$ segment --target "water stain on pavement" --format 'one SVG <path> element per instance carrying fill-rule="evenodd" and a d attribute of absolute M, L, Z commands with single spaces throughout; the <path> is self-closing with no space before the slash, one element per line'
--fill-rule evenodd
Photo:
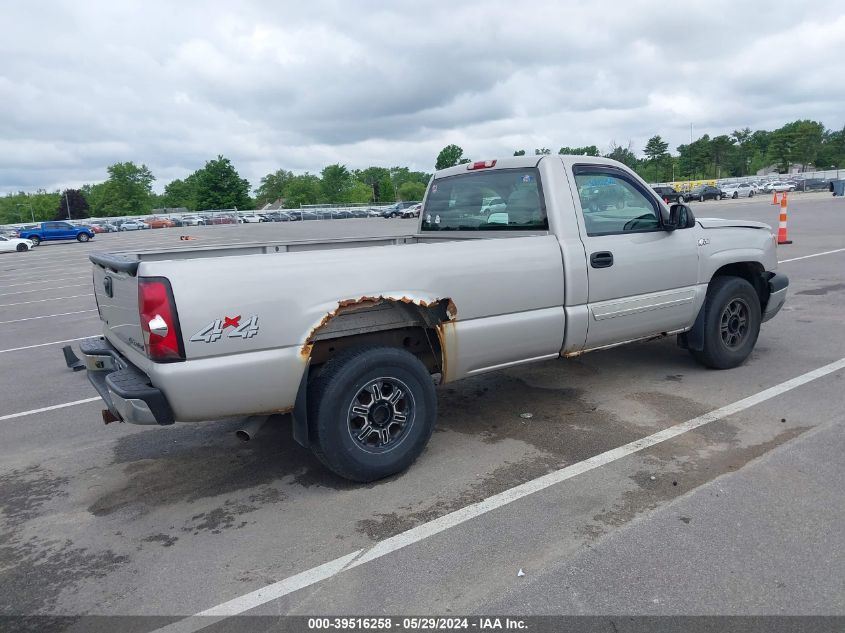
<path fill-rule="evenodd" d="M 804 295 L 819 296 L 828 294 L 830 292 L 845 290 L 845 284 L 837 283 L 838 284 L 833 284 L 810 289 L 796 292 L 795 295 Z"/>
<path fill-rule="evenodd" d="M 612 508 L 596 514 L 592 523 L 579 529 L 580 536 L 593 540 L 672 499 L 682 495 L 728 472 L 736 471 L 755 459 L 811 429 L 813 427 L 796 427 L 779 433 L 768 441 L 744 446 L 736 439 L 737 431 L 728 423 L 720 420 L 678 437 L 667 445 L 661 444 L 652 448 L 644 461 L 655 468 L 636 472 L 630 477 L 637 487 L 622 494 L 620 501 Z M 723 450 L 714 450 L 714 440 L 721 441 Z M 685 442 L 677 442 L 680 438 L 685 438 Z"/>
<path fill-rule="evenodd" d="M 96 516 L 110 515 L 122 509 L 140 516 L 162 506 L 259 489 L 255 494 L 266 494 L 266 498 L 256 503 L 274 503 L 282 500 L 282 494 L 270 484 L 286 477 L 324 468 L 310 452 L 291 440 L 289 418 L 269 420 L 258 439 L 244 444 L 232 432 L 239 427 L 240 421 L 236 420 L 203 424 L 181 425 L 170 428 L 154 429 L 122 437 L 116 442 L 113 464 L 123 465 L 123 475 L 118 486 L 102 494 L 89 505 L 89 511 Z"/>
<path fill-rule="evenodd" d="M 77 545 L 70 539 L 46 539 L 34 534 L 25 535 L 26 525 L 33 520 L 50 519 L 49 502 L 68 496 L 63 488 L 68 484 L 68 478 L 56 476 L 38 464 L 25 469 L 16 470 L 0 475 L 0 498 L 4 499 L 0 511 L 0 595 L 4 596 L 0 604 L 0 615 L 26 615 L 49 612 L 62 592 L 83 580 L 104 577 L 130 561 L 127 556 L 117 554 L 110 549 L 95 551 Z"/>

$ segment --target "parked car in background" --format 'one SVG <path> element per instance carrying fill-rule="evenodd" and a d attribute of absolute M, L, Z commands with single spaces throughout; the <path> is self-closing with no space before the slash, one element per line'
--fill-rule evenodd
<path fill-rule="evenodd" d="M 763 192 L 770 193 L 775 192 L 780 193 L 786 191 L 791 192 L 796 190 L 796 184 L 783 181 L 772 181 L 765 184 L 763 188 Z"/>
<path fill-rule="evenodd" d="M 34 245 L 32 241 L 26 239 L 14 238 L 4 236 L 0 236 L 0 252 L 25 252 L 31 249 Z"/>
<path fill-rule="evenodd" d="M 498 212 L 506 211 L 506 202 L 500 197 L 490 197 L 484 199 L 481 209 L 481 214 L 488 214 Z"/>
<path fill-rule="evenodd" d="M 117 227 L 113 224 L 106 221 L 94 221 L 88 224 L 96 233 L 102 233 L 117 232 Z"/>
<path fill-rule="evenodd" d="M 237 219 L 237 223 L 259 223 L 265 221 L 262 217 L 257 214 L 253 213 L 244 213 L 242 214 L 238 214 Z"/>
<path fill-rule="evenodd" d="M 692 189 L 687 195 L 687 200 L 697 200 L 702 202 L 706 200 L 720 200 L 725 197 L 721 189 L 710 185 L 701 185 Z"/>
<path fill-rule="evenodd" d="M 152 229 L 167 228 L 171 228 L 175 225 L 173 221 L 168 218 L 161 217 L 157 216 L 156 215 L 143 221 Z"/>
<path fill-rule="evenodd" d="M 402 211 L 407 208 L 418 203 L 410 201 L 405 201 L 401 202 L 398 202 L 381 210 L 381 216 L 385 218 L 397 218 L 402 216 Z"/>
<path fill-rule="evenodd" d="M 150 227 L 140 220 L 126 220 L 121 223 L 119 227 L 119 232 L 127 231 L 142 230 Z"/>
<path fill-rule="evenodd" d="M 402 211 L 402 218 L 410 218 L 419 217 L 422 206 L 423 204 L 419 203 L 407 208 Z"/>
<path fill-rule="evenodd" d="M 669 204 L 676 203 L 684 203 L 686 199 L 685 194 L 677 191 L 673 188 L 669 186 L 657 186 L 652 188 L 661 198 Z"/>
<path fill-rule="evenodd" d="M 86 242 L 93 238 L 95 234 L 93 230 L 86 226 L 75 226 L 68 222 L 64 221 L 55 221 L 51 222 L 44 222 L 30 230 L 23 230 L 19 232 L 19 238 L 31 241 L 33 246 L 37 246 L 44 241 L 76 240 L 80 242 Z"/>
<path fill-rule="evenodd" d="M 827 179 L 815 178 L 802 179 L 796 183 L 796 191 L 808 192 L 811 191 L 829 191 L 831 181 Z"/>
<path fill-rule="evenodd" d="M 181 222 L 182 226 L 196 226 L 205 224 L 204 220 L 198 216 L 194 215 L 187 215 L 181 217 Z"/>
<path fill-rule="evenodd" d="M 209 223 L 213 225 L 236 224 L 237 222 L 236 218 L 230 215 L 225 215 L 222 214 L 218 215 L 213 215 L 211 218 Z"/>
<path fill-rule="evenodd" d="M 749 183 L 730 183 L 720 186 L 724 197 L 735 199 L 743 197 L 753 197 L 755 192 L 753 186 Z"/>

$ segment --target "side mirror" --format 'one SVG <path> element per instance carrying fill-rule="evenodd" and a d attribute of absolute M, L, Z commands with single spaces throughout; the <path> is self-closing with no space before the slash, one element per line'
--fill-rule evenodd
<path fill-rule="evenodd" d="M 669 212 L 669 216 L 668 220 L 664 222 L 664 229 L 668 231 L 673 231 L 679 229 L 684 229 L 693 226 L 694 222 L 694 218 L 691 209 L 687 206 L 679 203 L 671 205 Z"/>

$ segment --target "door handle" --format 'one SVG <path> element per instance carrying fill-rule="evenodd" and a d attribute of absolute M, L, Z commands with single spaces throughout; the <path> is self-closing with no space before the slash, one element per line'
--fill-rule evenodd
<path fill-rule="evenodd" d="M 613 265 L 613 254 L 608 251 L 594 252 L 590 256 L 590 263 L 593 268 L 606 268 Z"/>

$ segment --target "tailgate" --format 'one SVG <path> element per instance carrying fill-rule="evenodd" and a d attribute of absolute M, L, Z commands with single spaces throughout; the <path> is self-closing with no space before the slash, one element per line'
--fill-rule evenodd
<path fill-rule="evenodd" d="M 121 340 L 143 354 L 144 350 L 144 340 L 140 322 L 138 299 L 138 279 L 136 275 L 139 261 L 118 255 L 100 254 L 93 254 L 89 257 L 94 264 L 93 283 L 99 314 L 109 338 Z"/>

